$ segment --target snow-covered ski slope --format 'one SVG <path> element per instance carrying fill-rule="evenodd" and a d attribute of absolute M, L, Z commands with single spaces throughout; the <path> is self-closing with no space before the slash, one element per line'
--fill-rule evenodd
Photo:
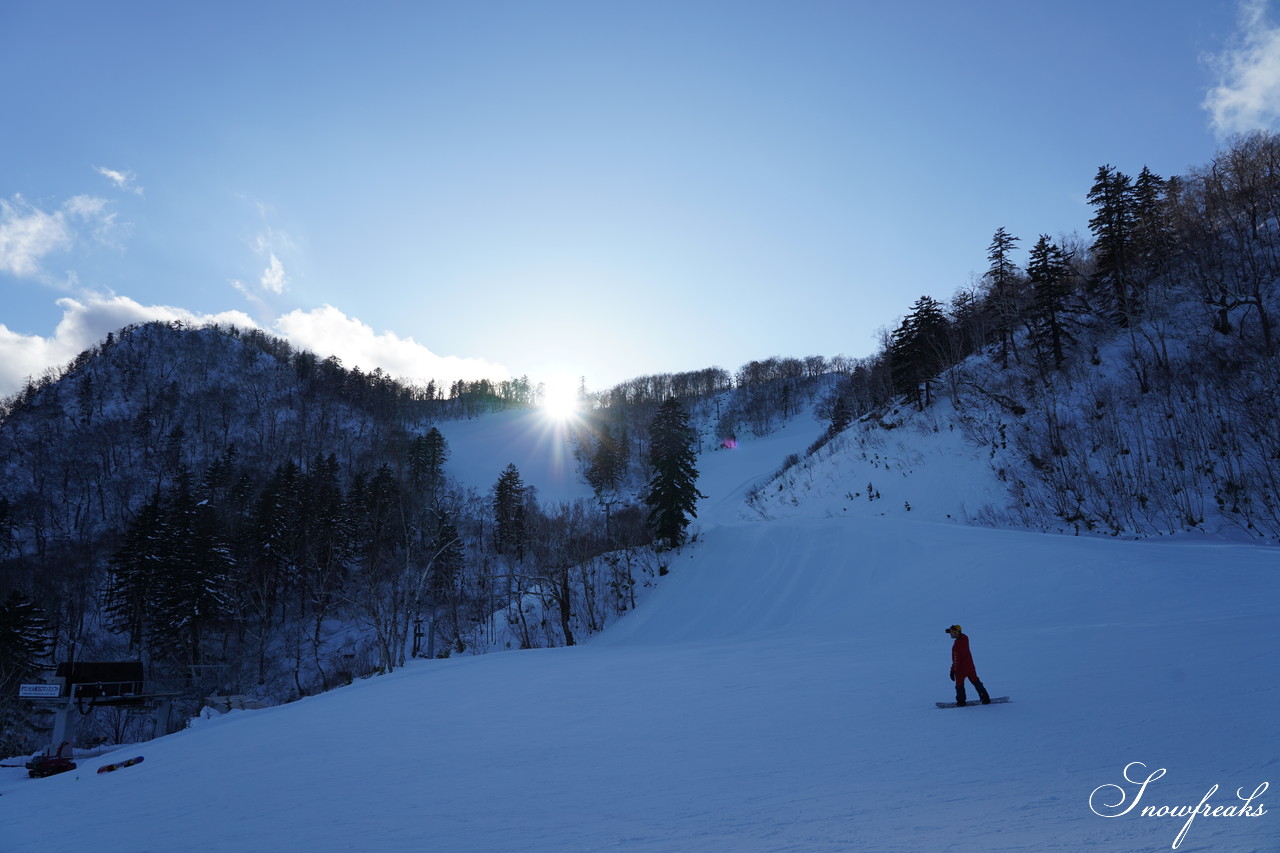
<path fill-rule="evenodd" d="M 959 449 L 922 445 L 904 482 L 929 483 L 931 512 L 843 496 L 839 483 L 812 492 L 789 519 L 763 520 L 742 515 L 741 496 L 819 432 L 813 423 L 703 458 L 698 543 L 670 556 L 670 573 L 636 610 L 584 646 L 415 663 L 401 671 L 279 708 L 236 713 L 124 752 L 146 755 L 145 763 L 97 778 L 93 770 L 125 753 L 81 760 L 80 771 L 38 781 L 12 769 L 0 776 L 0 852 L 73 851 L 472 851 L 700 853 L 714 851 L 1155 851 L 1171 849 L 1187 818 L 1140 816 L 1143 807 L 1195 807 L 1216 784 L 1207 806 L 1243 806 L 1236 793 L 1279 783 L 1280 551 L 1187 538 L 1131 543 L 974 528 L 946 521 L 945 505 L 987 488 L 980 465 L 945 482 L 922 473 L 935 456 L 956 472 Z M 1179 851 L 1277 851 L 1280 819 L 1274 787 L 1249 804 L 1261 816 L 1196 817 Z M 933 702 L 950 699 L 948 626 L 958 621 L 970 635 L 978 671 L 994 694 L 1013 696 L 1007 706 L 939 711 Z M 1129 776 L 1140 781 L 1162 768 L 1133 810 L 1109 819 L 1134 801 Z"/>
<path fill-rule="evenodd" d="M 550 504 L 592 497 L 592 490 L 578 474 L 568 441 L 565 425 L 535 409 L 500 412 L 469 420 L 445 421 L 436 425 L 447 442 L 449 460 L 445 468 L 450 475 L 484 493 L 494 485 L 508 464 L 516 464 L 524 483 L 537 489 L 539 501 Z"/>

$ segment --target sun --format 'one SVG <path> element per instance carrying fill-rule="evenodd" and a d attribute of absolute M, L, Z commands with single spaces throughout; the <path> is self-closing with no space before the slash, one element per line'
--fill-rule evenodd
<path fill-rule="evenodd" d="M 539 399 L 539 406 L 545 416 L 556 421 L 567 421 L 577 417 L 581 409 L 581 402 L 577 383 L 570 377 L 557 377 L 541 384 Z"/>

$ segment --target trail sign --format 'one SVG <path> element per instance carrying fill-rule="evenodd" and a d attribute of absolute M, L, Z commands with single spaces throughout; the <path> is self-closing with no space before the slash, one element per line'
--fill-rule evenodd
<path fill-rule="evenodd" d="M 21 684 L 19 691 L 19 698 L 58 698 L 61 694 L 62 686 L 58 684 Z"/>

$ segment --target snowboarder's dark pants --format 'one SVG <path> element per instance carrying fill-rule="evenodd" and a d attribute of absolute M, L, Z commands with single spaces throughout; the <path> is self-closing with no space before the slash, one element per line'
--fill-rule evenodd
<path fill-rule="evenodd" d="M 989 696 L 988 692 L 976 675 L 962 675 L 956 678 L 956 701 L 959 703 L 966 703 L 965 679 L 968 678 L 974 685 L 978 693 L 979 699 L 983 702 L 989 702 Z"/>

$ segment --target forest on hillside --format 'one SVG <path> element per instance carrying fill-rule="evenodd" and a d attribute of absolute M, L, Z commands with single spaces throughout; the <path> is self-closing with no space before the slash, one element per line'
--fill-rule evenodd
<path fill-rule="evenodd" d="M 687 511 L 656 524 L 649 498 L 663 460 L 653 441 L 692 450 L 706 437 L 694 432 L 686 413 L 735 386 L 735 377 L 721 369 L 637 378 L 587 402 L 571 439 L 595 498 L 568 504 L 544 503 L 515 466 L 495 458 L 492 485 L 458 482 L 447 474 L 450 448 L 436 425 L 535 405 L 540 391 L 525 379 L 418 387 L 320 358 L 256 330 L 154 323 L 124 329 L 4 402 L 0 431 L 0 615 L 0 714 L 16 739 L 35 722 L 13 695 L 20 681 L 59 661 L 142 659 L 152 685 L 183 693 L 194 707 L 209 693 L 247 694 L 279 702 L 402 665 L 408 657 L 575 643 L 635 605 L 637 589 L 662 571 L 662 550 L 686 536 Z M 721 402 L 725 413 L 765 432 L 816 395 L 816 372 L 795 371 L 789 359 L 770 359 L 744 367 L 736 381 L 752 393 Z M 664 436 L 659 413 L 674 398 L 684 414 Z"/>
<path fill-rule="evenodd" d="M 1007 507 L 988 509 L 982 523 L 1112 535 L 1165 535 L 1191 531 L 1225 533 L 1271 543 L 1280 541 L 1280 344 L 1275 321 L 1280 314 L 1280 136 L 1261 132 L 1235 138 L 1206 165 L 1166 179 L 1144 167 L 1135 178 L 1107 164 L 1099 168 L 1087 196 L 1093 211 L 1088 237 L 1039 235 L 1032 239 L 1025 266 L 1013 262 L 1021 239 L 999 227 L 988 248 L 986 272 L 957 291 L 948 304 L 923 295 L 884 339 L 879 353 L 857 363 L 824 408 L 832 429 L 810 451 L 815 454 L 860 417 L 862 425 L 885 430 L 901 422 L 900 412 L 923 409 L 944 398 L 954 406 L 956 422 L 973 443 L 988 449 L 992 466 L 1010 490 Z"/>

